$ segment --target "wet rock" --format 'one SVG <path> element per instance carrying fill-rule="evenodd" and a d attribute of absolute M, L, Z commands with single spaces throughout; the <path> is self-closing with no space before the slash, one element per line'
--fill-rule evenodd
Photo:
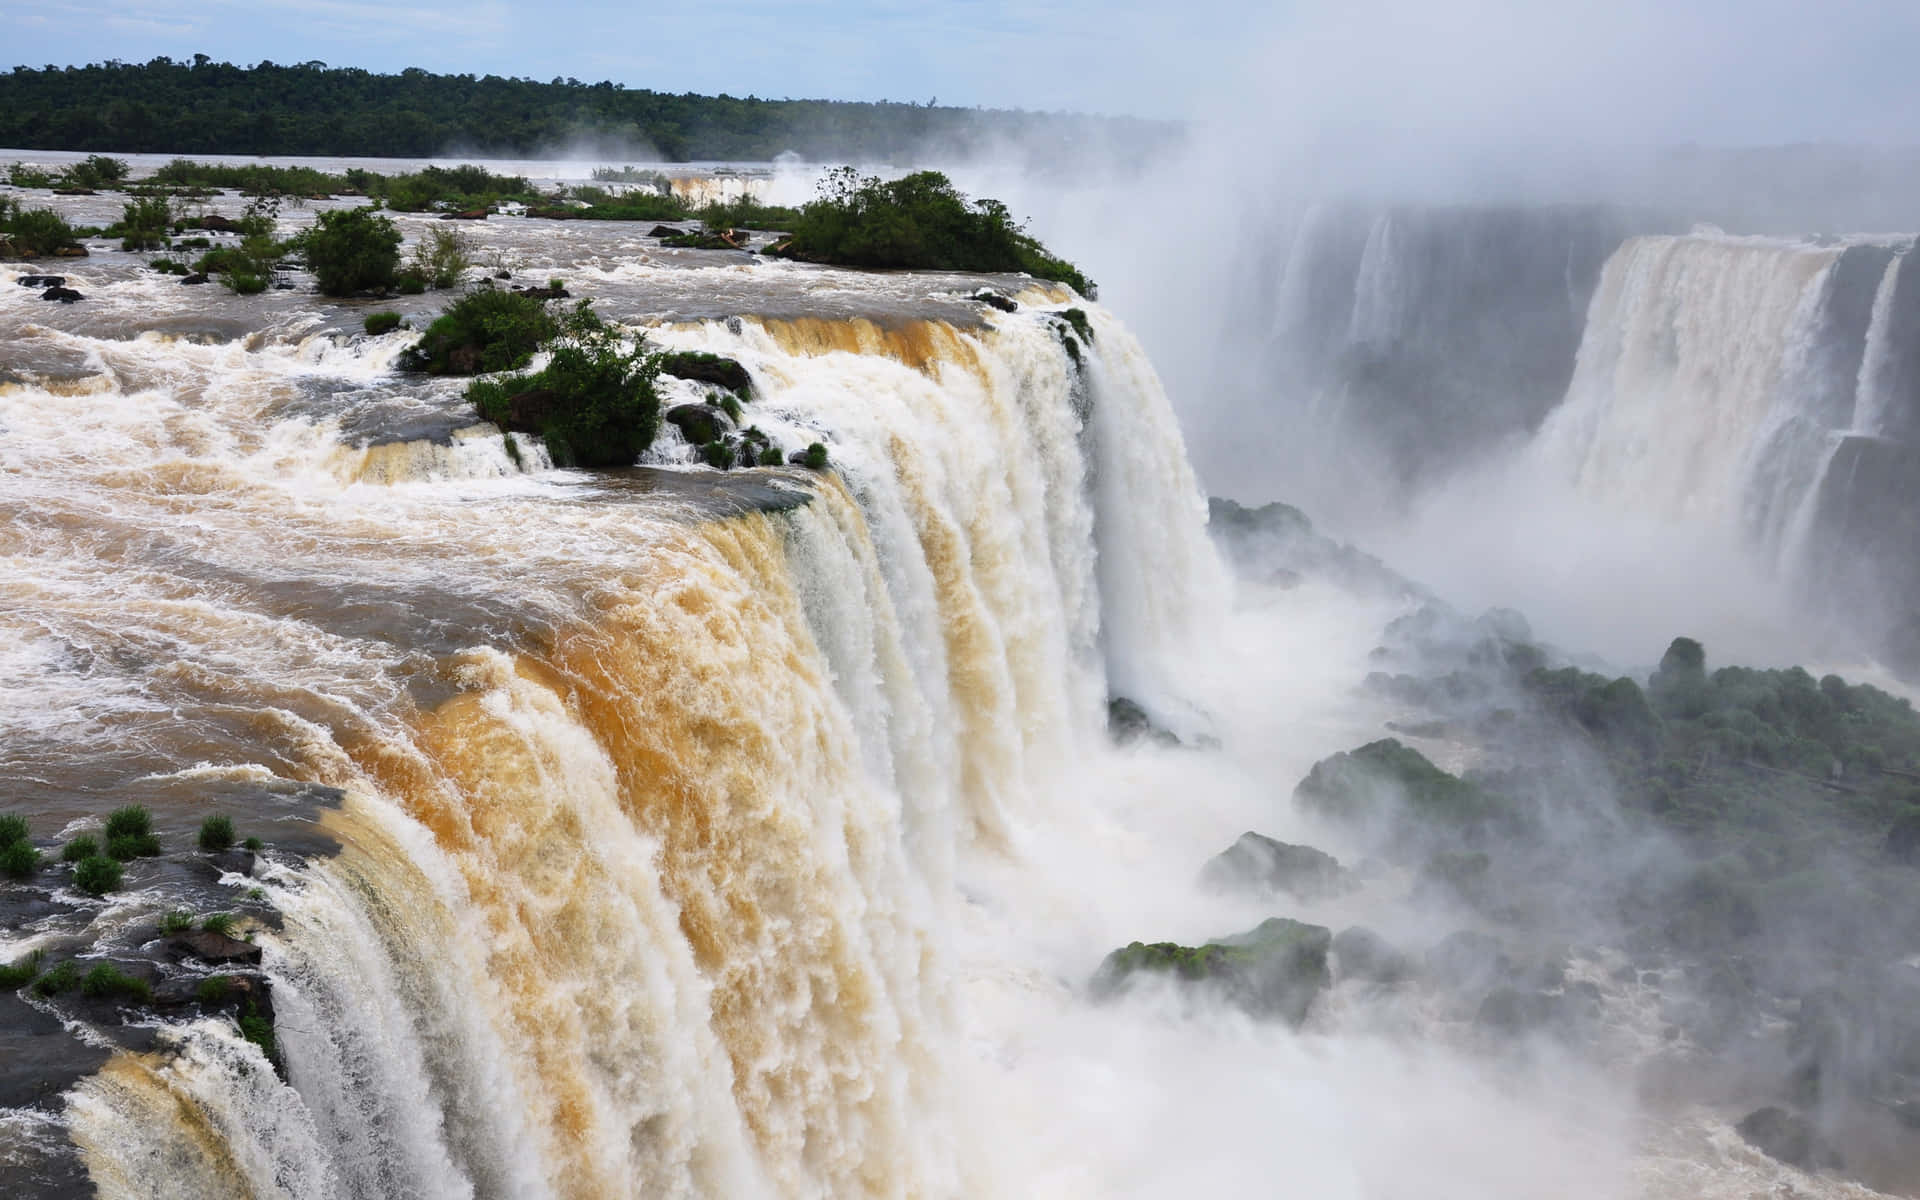
<path fill-rule="evenodd" d="M 445 220 L 461 220 L 470 221 L 488 219 L 488 210 L 484 208 L 444 213 L 440 219 Z"/>
<path fill-rule="evenodd" d="M 660 369 L 662 373 L 689 380 L 709 383 L 733 391 L 744 399 L 751 390 L 751 377 L 745 368 L 735 360 L 723 356 L 697 352 L 675 352 L 662 355 Z"/>
<path fill-rule="evenodd" d="M 1003 312 L 1011 313 L 1017 311 L 1019 307 L 1018 301 L 988 289 L 981 289 L 973 298 Z"/>
<path fill-rule="evenodd" d="M 50 287 L 41 293 L 41 300 L 54 301 L 70 304 L 78 301 L 84 298 L 82 294 L 76 290 L 64 287 Z"/>
<path fill-rule="evenodd" d="M 515 287 L 511 289 L 515 293 L 542 300 L 554 300 L 570 298 L 571 294 L 564 286 L 547 286 L 545 287 Z"/>
<path fill-rule="evenodd" d="M 226 217 L 218 214 L 210 214 L 201 218 L 199 222 L 199 228 L 208 232 L 221 233 L 235 233 L 239 232 L 238 224 Z"/>
<path fill-rule="evenodd" d="M 731 422 L 724 411 L 711 404 L 679 404 L 667 411 L 663 419 L 677 427 L 688 442 L 695 445 L 705 445 L 715 441 L 731 429 Z"/>
<path fill-rule="evenodd" d="M 237 847 L 215 853 L 208 854 L 205 861 L 222 873 L 228 872 L 250 876 L 257 857 L 251 852 Z"/>
<path fill-rule="evenodd" d="M 184 286 L 196 286 L 210 282 L 210 276 L 203 272 L 195 272 L 181 278 L 180 283 Z"/>
<path fill-rule="evenodd" d="M 71 1036 L 57 1015 L 34 1008 L 14 994 L 0 994 L 0 1107 L 13 1108 L 54 1101 L 67 1087 L 98 1068 L 109 1055 L 108 1049 L 88 1045 Z"/>
<path fill-rule="evenodd" d="M 1340 894 L 1352 888 L 1347 874 L 1336 858 L 1312 847 L 1287 843 L 1250 831 L 1203 867 L 1202 883 L 1219 890 L 1251 890 L 1283 893 L 1308 902 Z"/>
<path fill-rule="evenodd" d="M 683 231 L 660 223 L 648 232 L 647 236 L 655 238 L 666 238 L 680 236 Z"/>
<path fill-rule="evenodd" d="M 1386 984 L 1400 982 L 1415 974 L 1417 967 L 1408 956 L 1396 949 L 1378 934 L 1364 927 L 1354 926 L 1342 931 L 1332 939 L 1331 948 L 1339 976 Z"/>
<path fill-rule="evenodd" d="M 58 258 L 68 258 L 89 257 L 89 251 L 82 245 L 75 243 L 71 243 L 55 249 L 52 256 Z"/>
<path fill-rule="evenodd" d="M 1778 1161 L 1807 1170 L 1838 1168 L 1844 1165 L 1842 1158 L 1825 1140 L 1810 1120 L 1804 1116 L 1776 1106 L 1767 1106 L 1750 1113 L 1737 1124 L 1736 1129 L 1748 1143 Z"/>
<path fill-rule="evenodd" d="M 509 280 L 513 277 L 511 271 L 503 268 L 494 272 L 492 278 L 500 280 Z"/>
<path fill-rule="evenodd" d="M 1171 943 L 1144 944 L 1136 942 L 1107 956 L 1092 982 L 1091 989 L 1097 999 L 1115 995 L 1137 976 L 1160 976 L 1207 991 L 1257 1017 L 1279 1019 L 1296 1026 L 1303 1022 L 1315 999 L 1330 981 L 1327 960 L 1331 937 L 1326 928 L 1276 916 L 1250 931 L 1191 948 Z"/>
<path fill-rule="evenodd" d="M 1117 743 L 1124 744 L 1146 739 L 1165 746 L 1178 746 L 1182 744 L 1175 734 L 1156 725 L 1138 703 L 1126 697 L 1116 696 L 1109 699 L 1108 730 L 1111 738 Z"/>
<path fill-rule="evenodd" d="M 66 282 L 66 276 L 60 275 L 29 274 L 20 277 L 15 281 L 21 286 L 32 288 L 45 288 L 62 287 Z"/>
<path fill-rule="evenodd" d="M 197 930 L 171 937 L 167 944 L 169 950 L 177 954 L 193 957 L 208 963 L 257 965 L 261 960 L 262 952 L 260 946 L 208 930 Z"/>

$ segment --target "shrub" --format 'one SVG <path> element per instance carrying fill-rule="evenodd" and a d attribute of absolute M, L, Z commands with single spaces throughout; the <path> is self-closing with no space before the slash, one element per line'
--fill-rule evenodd
<path fill-rule="evenodd" d="M 226 285 L 237 295 L 254 295 L 262 293 L 267 289 L 268 280 L 261 276 L 246 272 L 235 271 L 228 274 L 225 278 Z"/>
<path fill-rule="evenodd" d="M 213 913 L 202 921 L 201 927 L 204 931 L 226 937 L 232 937 L 236 922 L 236 918 L 232 913 Z"/>
<path fill-rule="evenodd" d="M 777 253 L 807 261 L 873 268 L 945 269 L 996 272 L 1021 272 L 1067 284 L 1090 299 L 1097 293 L 1093 283 L 1071 264 L 1051 255 L 1013 219 L 1003 203 L 989 199 L 971 201 L 938 172 L 922 171 L 891 181 L 859 177 L 852 167 L 830 171 L 819 184 L 819 198 L 807 205 Z"/>
<path fill-rule="evenodd" d="M 540 344 L 559 333 L 559 325 L 541 298 L 482 285 L 465 294 L 427 328 L 419 343 L 401 355 L 401 369 L 440 374 L 468 375 L 518 369 L 529 363 Z"/>
<path fill-rule="evenodd" d="M 248 837 L 243 844 L 243 848 L 256 854 L 261 852 L 264 848 L 264 844 L 260 838 L 256 837 Z"/>
<path fill-rule="evenodd" d="M 30 827 L 25 819 L 15 814 L 0 815 L 0 847 L 27 841 L 30 835 Z"/>
<path fill-rule="evenodd" d="M 151 260 L 148 264 L 149 268 L 159 273 L 174 275 L 184 275 L 189 273 L 188 266 L 170 258 L 161 257 Z"/>
<path fill-rule="evenodd" d="M 403 318 L 400 313 L 388 310 L 368 314 L 363 321 L 363 329 L 369 336 L 378 336 L 396 330 L 401 326 Z"/>
<path fill-rule="evenodd" d="M 162 853 L 157 837 L 150 833 L 140 834 L 129 834 L 107 838 L 106 853 L 108 857 L 123 862 L 144 857 L 153 857 Z"/>
<path fill-rule="evenodd" d="M 14 202 L 0 197 L 0 250 L 21 257 L 40 257 L 53 255 L 63 248 L 75 244 L 79 233 L 57 213 L 49 209 L 22 209 Z"/>
<path fill-rule="evenodd" d="M 552 344 L 549 365 L 539 373 L 474 382 L 465 393 L 482 417 L 506 431 L 540 435 L 556 463 L 586 467 L 628 466 L 652 443 L 659 427 L 660 402 L 654 385 L 659 371 L 659 356 L 647 353 L 642 342 L 629 347 L 618 330 L 602 323 L 584 301 L 567 318 L 561 336 Z"/>
<path fill-rule="evenodd" d="M 166 197 L 154 196 L 132 200 L 123 205 L 122 219 L 116 228 L 121 238 L 121 249 L 131 251 L 163 248 L 169 244 L 168 232 L 172 217 Z"/>
<path fill-rule="evenodd" d="M 198 844 L 202 850 L 213 852 L 228 850 L 234 843 L 235 837 L 233 824 L 230 817 L 223 815 L 214 815 L 206 818 L 199 829 Z"/>
<path fill-rule="evenodd" d="M 21 879 L 32 876 L 41 866 L 41 853 L 28 842 L 12 842 L 0 848 L 0 873 L 12 878 Z"/>
<path fill-rule="evenodd" d="M 93 153 L 83 161 L 70 165 L 64 173 L 66 182 L 69 186 L 88 188 L 109 187 L 123 181 L 129 173 L 129 164 L 125 161 Z"/>
<path fill-rule="evenodd" d="M 80 986 L 81 976 L 78 964 L 71 960 L 66 960 L 47 971 L 33 985 L 33 991 L 40 996 L 50 996 L 73 990 Z"/>
<path fill-rule="evenodd" d="M 15 991 L 29 983 L 38 972 L 42 954 L 37 950 L 11 964 L 0 966 L 0 990 Z"/>
<path fill-rule="evenodd" d="M 233 991 L 233 980 L 229 976 L 217 975 L 204 979 L 196 988 L 196 998 L 203 1004 L 216 1004 L 224 1002 Z"/>
<path fill-rule="evenodd" d="M 277 1050 L 272 1020 L 260 1014 L 256 1005 L 250 1000 L 243 1015 L 239 1017 L 237 1024 L 244 1039 L 257 1045 L 269 1059 L 277 1062 Z"/>
<path fill-rule="evenodd" d="M 758 465 L 765 467 L 776 467 L 783 464 L 783 457 L 781 451 L 776 447 L 767 447 L 760 451 L 758 458 Z"/>
<path fill-rule="evenodd" d="M 817 470 L 824 470 L 828 465 L 829 459 L 827 449 L 823 443 L 815 442 L 809 445 L 804 452 L 803 465 L 810 469 Z"/>
<path fill-rule="evenodd" d="M 123 871 L 120 863 L 109 857 L 95 856 L 81 861 L 76 867 L 74 873 L 74 885 L 90 895 L 101 896 L 118 889 L 122 885 Z"/>
<path fill-rule="evenodd" d="M 465 270 L 472 265 L 470 242 L 456 230 L 435 225 L 416 245 L 410 270 L 425 281 L 426 285 L 436 289 L 450 288 L 456 284 Z"/>
<path fill-rule="evenodd" d="M 427 290 L 427 280 L 422 276 L 410 270 L 398 276 L 396 290 L 403 295 L 421 295 Z"/>
<path fill-rule="evenodd" d="M 369 207 L 320 213 L 302 242 L 307 263 L 316 277 L 321 293 L 331 296 L 348 296 L 362 291 L 387 290 L 394 284 L 399 264 L 399 248 L 403 238 L 391 220 Z"/>
<path fill-rule="evenodd" d="M 93 998 L 123 997 L 129 999 L 146 1000 L 151 998 L 151 987 L 145 980 L 122 972 L 110 963 L 101 963 L 90 969 L 81 980 L 80 989 L 84 995 Z"/>
<path fill-rule="evenodd" d="M 172 910 L 162 915 L 159 924 L 159 932 L 164 935 L 171 935 L 190 931 L 193 925 L 193 918 L 191 912 L 184 910 Z"/>
<path fill-rule="evenodd" d="M 98 840 L 90 835 L 80 835 L 69 841 L 63 849 L 61 859 L 62 863 L 76 863 L 101 854 Z"/>
<path fill-rule="evenodd" d="M 121 808 L 110 814 L 106 822 L 105 833 L 109 839 L 117 837 L 150 834 L 152 830 L 150 813 L 141 806 L 134 805 Z"/>

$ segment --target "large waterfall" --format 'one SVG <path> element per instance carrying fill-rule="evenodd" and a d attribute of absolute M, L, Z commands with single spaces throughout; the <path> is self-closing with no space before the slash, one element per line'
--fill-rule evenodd
<path fill-rule="evenodd" d="M 667 345 L 724 350 L 754 372 L 756 422 L 828 441 L 837 471 L 770 485 L 772 502 L 734 504 L 550 470 L 520 475 L 493 434 L 345 449 L 338 421 L 300 408 L 319 377 L 341 411 L 379 387 L 396 339 L 280 335 L 215 345 L 34 332 L 85 360 L 76 385 L 10 384 L 0 396 L 7 437 L 5 638 L 42 679 L 6 716 L 93 787 L 156 796 L 278 778 L 338 789 L 319 819 L 338 854 L 269 868 L 263 883 L 285 927 L 263 934 L 287 1082 L 220 1021 L 168 1030 L 153 1053 L 122 1053 L 72 1094 L 67 1119 L 102 1196 L 882 1196 L 983 1194 L 991 1151 L 966 1135 L 952 940 L 959 855 L 1007 858 L 1103 734 L 1109 687 L 1176 714 L 1178 665 L 1225 596 L 1194 481 L 1160 385 L 1127 331 L 1099 308 L 1078 366 L 1035 293 L 1022 311 L 970 326 L 927 320 L 696 321 L 655 331 Z"/>

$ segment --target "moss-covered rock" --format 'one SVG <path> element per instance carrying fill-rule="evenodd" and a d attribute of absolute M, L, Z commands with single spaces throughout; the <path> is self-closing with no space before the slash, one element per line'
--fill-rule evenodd
<path fill-rule="evenodd" d="M 1405 844 L 1412 835 L 1471 841 L 1493 834 L 1517 832 L 1524 824 L 1513 802 L 1440 769 L 1419 752 L 1390 737 L 1319 761 L 1295 789 L 1294 800 L 1307 810 L 1331 819 L 1384 832 L 1386 842 Z"/>
<path fill-rule="evenodd" d="M 1093 979 L 1092 990 L 1097 997 L 1109 997 L 1125 989 L 1131 979 L 1141 975 L 1159 976 L 1198 987 L 1260 1018 L 1284 1020 L 1296 1026 L 1303 1022 L 1316 997 L 1330 982 L 1327 960 L 1332 935 L 1323 927 L 1276 916 L 1252 930 L 1191 948 L 1173 943 L 1133 943 L 1108 955 Z"/>
<path fill-rule="evenodd" d="M 1313 847 L 1283 842 L 1249 830 L 1227 849 L 1209 861 L 1202 870 L 1202 882 L 1213 889 L 1242 890 L 1287 894 L 1303 901 L 1323 899 L 1350 890 L 1352 883 L 1337 859 Z"/>
<path fill-rule="evenodd" d="M 701 403 L 679 404 L 667 410 L 664 419 L 679 430 L 688 443 L 699 447 L 716 442 L 733 427 L 726 414 L 717 406 Z"/>
<path fill-rule="evenodd" d="M 682 351 L 663 353 L 660 357 L 660 373 L 684 379 L 708 383 L 729 390 L 744 399 L 750 395 L 752 384 L 751 377 L 746 368 L 734 359 L 705 352 Z"/>

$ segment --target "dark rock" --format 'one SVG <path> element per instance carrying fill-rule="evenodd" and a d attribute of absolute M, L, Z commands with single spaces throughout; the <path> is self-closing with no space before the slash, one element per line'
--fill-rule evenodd
<path fill-rule="evenodd" d="M 199 228 L 208 232 L 223 233 L 239 233 L 238 225 L 230 219 L 218 214 L 209 214 L 200 219 Z"/>
<path fill-rule="evenodd" d="M 485 220 L 488 216 L 488 210 L 484 208 L 444 213 L 440 219 L 445 220 Z"/>
<path fill-rule="evenodd" d="M 56 301 L 70 304 L 85 298 L 78 291 L 63 287 L 51 287 L 42 292 L 41 299 L 48 301 Z"/>
<path fill-rule="evenodd" d="M 1004 312 L 1011 313 L 1017 311 L 1019 307 L 1018 301 L 988 289 L 983 289 L 975 294 L 974 299 Z"/>
<path fill-rule="evenodd" d="M 184 286 L 196 286 L 210 282 L 210 276 L 202 271 L 183 276 L 179 282 Z"/>
<path fill-rule="evenodd" d="M 32 1007 L 13 993 L 0 994 L 0 1107 L 13 1108 L 57 1101 L 57 1097 L 77 1080 L 97 1069 L 111 1053 L 105 1048 L 88 1045 L 69 1034 L 58 1016 Z"/>
<path fill-rule="evenodd" d="M 751 392 L 751 377 L 745 368 L 735 360 L 722 356 L 696 352 L 672 352 L 662 355 L 660 369 L 662 373 L 689 380 L 710 383 L 734 392 L 744 398 Z"/>
<path fill-rule="evenodd" d="M 1843 1167 L 1843 1159 L 1825 1140 L 1810 1120 L 1801 1115 L 1779 1107 L 1767 1106 L 1750 1113 L 1737 1124 L 1736 1129 L 1747 1142 L 1779 1162 L 1809 1170 Z"/>
<path fill-rule="evenodd" d="M 562 286 L 547 286 L 545 287 L 515 287 L 510 290 L 516 293 L 543 300 L 554 300 L 570 298 L 571 293 Z"/>
<path fill-rule="evenodd" d="M 1140 705 L 1126 696 L 1110 697 L 1108 713 L 1108 731 L 1113 741 L 1123 744 L 1146 739 L 1165 746 L 1178 746 L 1182 744 L 1176 735 L 1156 725 Z M 795 463 L 802 463 L 801 458 L 794 458 Z"/>
<path fill-rule="evenodd" d="M 19 277 L 16 282 L 21 286 L 33 288 L 49 288 L 65 286 L 66 277 L 62 275 L 50 275 L 32 274 Z"/>
<path fill-rule="evenodd" d="M 501 269 L 494 272 L 492 278 L 502 280 L 511 280 L 512 274 L 508 269 Z"/>
<path fill-rule="evenodd" d="M 731 422 L 723 410 L 709 404 L 681 404 L 669 409 L 664 415 L 665 420 L 679 429 L 687 442 L 696 445 L 704 445 L 716 441 L 731 428 Z"/>
<path fill-rule="evenodd" d="M 192 956 L 206 962 L 220 964 L 235 963 L 249 965 L 259 965 L 263 951 L 257 945 L 207 930 L 197 930 L 171 937 L 167 944 L 169 949 L 179 954 Z"/>
<path fill-rule="evenodd" d="M 1107 956 L 1091 984 L 1094 995 L 1103 998 L 1121 991 L 1133 975 L 1145 974 L 1168 976 L 1184 985 L 1197 985 L 1257 1017 L 1282 1019 L 1298 1027 L 1304 1020 L 1315 998 L 1329 983 L 1327 957 L 1331 939 L 1328 929 L 1276 916 L 1248 932 L 1191 948 L 1172 943 L 1143 944 L 1136 942 Z"/>
<path fill-rule="evenodd" d="M 1397 983 L 1410 977 L 1417 971 L 1415 965 L 1409 957 L 1394 948 L 1378 934 L 1364 927 L 1354 926 L 1342 931 L 1332 939 L 1331 948 L 1341 978 L 1355 978 L 1383 984 Z"/>
<path fill-rule="evenodd" d="M 1202 872 L 1202 882 L 1215 889 L 1254 890 L 1284 893 L 1307 902 L 1343 893 L 1352 887 L 1345 871 L 1334 857 L 1312 847 L 1287 843 L 1250 831 L 1242 834 L 1233 845 L 1207 863 Z"/>
<path fill-rule="evenodd" d="M 203 861 L 213 870 L 216 878 L 223 873 L 234 873 L 247 876 L 252 874 L 256 857 L 252 852 L 238 848 L 208 854 Z"/>
<path fill-rule="evenodd" d="M 58 258 L 68 258 L 89 257 L 89 252 L 86 247 L 77 243 L 72 243 L 55 248 L 52 256 Z"/>
<path fill-rule="evenodd" d="M 655 238 L 667 238 L 680 236 L 682 231 L 670 226 L 659 224 L 649 231 L 647 236 Z"/>

